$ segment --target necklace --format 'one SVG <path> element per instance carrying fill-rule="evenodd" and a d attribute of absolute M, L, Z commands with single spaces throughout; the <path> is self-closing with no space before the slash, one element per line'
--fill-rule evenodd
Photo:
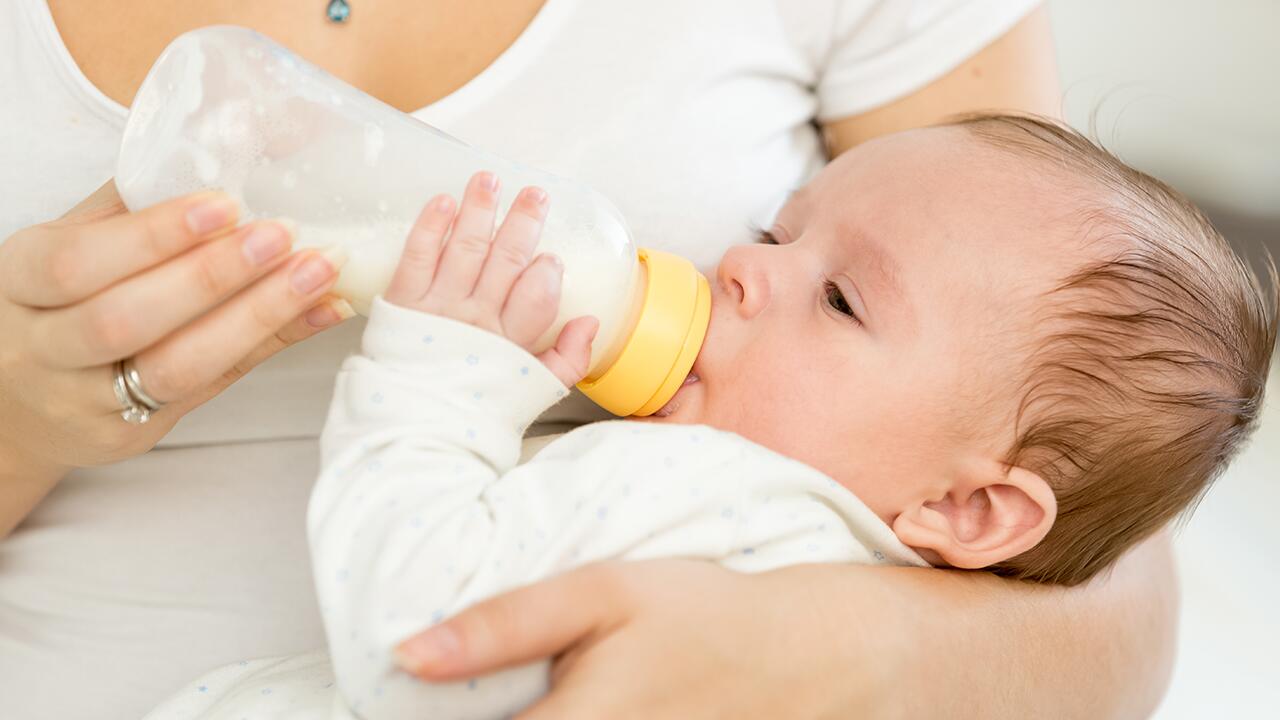
<path fill-rule="evenodd" d="M 327 16 L 330 21 L 340 24 L 346 22 L 350 14 L 350 9 L 347 0 L 330 0 L 327 9 Z"/>

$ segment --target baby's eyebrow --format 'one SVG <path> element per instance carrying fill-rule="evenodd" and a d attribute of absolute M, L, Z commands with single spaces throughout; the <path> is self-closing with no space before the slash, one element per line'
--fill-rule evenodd
<path fill-rule="evenodd" d="M 882 244 L 860 228 L 844 224 L 840 237 L 849 265 L 854 268 L 862 268 L 869 271 L 870 281 L 876 290 L 871 299 L 863 298 L 868 305 L 868 312 L 874 317 L 886 312 L 897 312 L 914 326 L 915 312 L 901 280 L 901 268 L 897 261 Z M 894 308 L 889 310 L 881 308 Z"/>

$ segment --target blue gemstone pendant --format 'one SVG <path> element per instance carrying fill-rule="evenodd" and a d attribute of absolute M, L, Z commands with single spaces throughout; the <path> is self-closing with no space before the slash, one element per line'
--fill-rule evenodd
<path fill-rule="evenodd" d="M 328 19 L 335 23 L 342 23 L 346 21 L 350 14 L 350 8 L 346 0 L 331 0 L 327 8 L 327 15 Z"/>

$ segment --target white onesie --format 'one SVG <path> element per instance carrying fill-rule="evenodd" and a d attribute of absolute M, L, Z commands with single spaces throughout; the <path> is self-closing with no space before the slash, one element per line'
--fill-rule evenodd
<path fill-rule="evenodd" d="M 395 306 L 377 297 L 359 353 L 343 363 L 321 444 L 322 471 L 310 501 L 308 524 L 317 587 L 330 653 L 241 662 L 201 677 L 150 714 L 148 719 L 324 718 L 503 718 L 547 691 L 546 661 L 456 683 L 424 684 L 397 669 L 392 652 L 403 639 L 487 597 L 596 560 L 677 557 L 708 559 L 735 571 L 758 572 L 807 561 L 925 565 L 868 507 L 827 475 L 733 434 L 702 426 L 614 420 L 586 425 L 555 439 L 520 465 L 522 434 L 532 421 L 568 391 L 536 358 L 505 339 L 463 323 Z"/>

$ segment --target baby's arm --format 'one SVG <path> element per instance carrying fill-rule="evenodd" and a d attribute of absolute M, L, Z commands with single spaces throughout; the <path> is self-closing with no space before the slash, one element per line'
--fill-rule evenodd
<path fill-rule="evenodd" d="M 308 523 L 318 594 L 340 688 L 348 701 L 367 717 L 397 717 L 395 698 L 407 696 L 388 683 L 415 682 L 395 671 L 391 651 L 406 635 L 451 612 L 474 584 L 473 571 L 486 565 L 495 521 L 484 490 L 516 464 L 526 425 L 578 380 L 587 364 L 593 321 L 581 318 L 566 325 L 556 346 L 535 358 L 525 350 L 553 322 L 558 304 L 558 266 L 544 258 L 529 262 L 544 215 L 545 199 L 528 190 L 518 198 L 495 236 L 493 229 L 496 191 L 484 187 L 479 176 L 472 180 L 455 222 L 449 198 L 435 198 L 416 223 L 385 298 L 376 299 L 363 341 L 363 353 L 347 359 L 339 376 L 321 447 L 322 472 L 312 495 Z M 430 710 L 416 707 L 411 717 Z"/>
<path fill-rule="evenodd" d="M 391 651 L 406 636 L 459 610 L 478 570 L 493 562 L 498 521 L 486 490 L 515 465 L 525 425 L 566 391 L 563 385 L 533 357 L 504 339 L 457 322 L 402 308 L 377 298 L 371 314 L 362 354 L 344 361 L 322 442 L 322 472 L 312 495 L 308 521 L 316 583 L 334 665 L 341 689 L 356 711 L 369 717 L 400 717 L 392 708 L 410 693 L 386 685 L 398 678 Z M 390 707 L 372 708 L 381 699 Z"/>
<path fill-rule="evenodd" d="M 602 559 L 679 556 L 709 559 L 743 571 L 759 571 L 796 561 L 885 561 L 870 554 L 877 538 L 852 535 L 869 511 L 821 473 L 734 436 L 708 428 L 624 422 L 604 423 L 577 430 L 551 444 L 528 463 L 515 467 L 525 426 L 566 391 L 585 368 L 590 328 L 577 321 L 566 326 L 555 349 L 535 358 L 520 347 L 515 337 L 537 338 L 555 315 L 555 292 L 532 293 L 524 311 L 549 295 L 542 324 L 496 323 L 492 311 L 478 312 L 464 300 L 443 300 L 437 291 L 440 279 L 457 280 L 447 249 L 432 248 L 448 222 L 438 215 L 435 229 L 425 213 L 426 241 L 414 232 L 386 299 L 376 298 L 360 354 L 344 362 L 322 443 L 322 474 L 312 495 L 309 524 L 317 585 L 336 676 L 344 700 L 366 719 L 504 715 L 535 699 L 546 686 L 545 662 L 466 682 L 428 685 L 398 670 L 392 652 L 403 639 L 485 597 L 577 565 Z M 414 257 L 439 258 L 443 269 L 405 270 Z M 513 298 L 537 263 L 507 285 Z"/>

